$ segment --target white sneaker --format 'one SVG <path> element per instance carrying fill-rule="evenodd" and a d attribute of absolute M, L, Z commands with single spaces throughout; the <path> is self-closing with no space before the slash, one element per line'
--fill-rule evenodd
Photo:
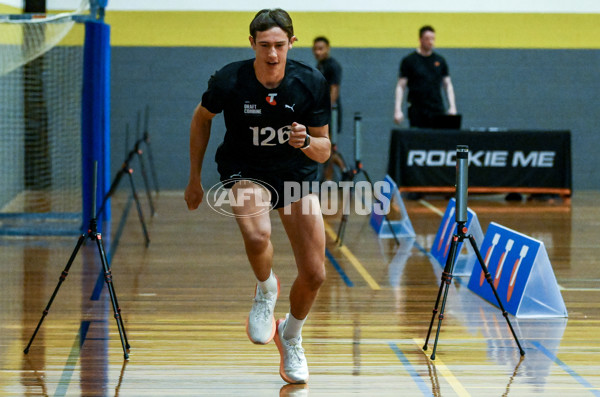
<path fill-rule="evenodd" d="M 309 376 L 308 365 L 304 354 L 304 350 L 301 344 L 302 340 L 301 336 L 287 340 L 283 338 L 283 333 L 287 319 L 287 315 L 285 319 L 279 319 L 277 322 L 275 342 L 280 353 L 280 375 L 284 381 L 294 384 L 299 383 L 307 383 Z"/>
<path fill-rule="evenodd" d="M 268 292 L 264 294 L 257 284 L 255 293 L 254 302 L 246 322 L 246 331 L 249 338 L 254 344 L 268 344 L 273 338 L 276 331 L 276 325 L 274 317 L 274 310 L 280 289 L 279 281 L 277 278 L 277 293 Z"/>

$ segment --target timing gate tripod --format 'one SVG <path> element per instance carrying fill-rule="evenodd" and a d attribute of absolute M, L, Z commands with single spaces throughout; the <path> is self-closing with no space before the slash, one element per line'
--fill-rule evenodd
<path fill-rule="evenodd" d="M 360 159 L 361 155 L 360 149 L 361 133 L 361 123 L 362 117 L 360 113 L 356 112 L 354 116 L 354 144 L 355 164 L 355 168 L 348 168 L 343 175 L 343 181 L 348 181 L 353 182 L 358 175 L 362 173 L 370 186 L 373 198 L 375 198 L 375 196 L 372 182 Z M 350 199 L 344 201 L 344 206 L 336 240 L 337 244 L 342 245 L 349 214 L 349 206 L 347 209 L 346 205 L 349 205 Z M 397 245 L 400 245 L 399 240 L 389 219 L 386 213 L 384 215 L 385 221 L 387 222 Z"/>
<path fill-rule="evenodd" d="M 471 234 L 467 234 L 468 231 L 466 226 L 467 218 L 467 198 L 468 176 L 468 146 L 458 145 L 456 156 L 457 166 L 456 189 L 456 212 L 457 233 L 453 235 L 450 249 L 444 269 L 442 273 L 441 282 L 424 346 L 422 350 L 427 351 L 429 339 L 442 294 L 443 291 L 443 296 L 439 313 L 437 329 L 433 348 L 431 356 L 431 360 L 435 360 L 435 356 L 439 335 L 444 314 L 445 306 L 450 285 L 452 281 L 454 267 L 459 244 L 466 239 L 470 242 L 487 280 L 497 300 L 499 306 L 518 347 L 521 356 L 526 355 L 516 335 L 506 311 L 494 286 L 492 278 L 477 247 L 475 239 Z"/>
<path fill-rule="evenodd" d="M 339 114 L 337 105 L 333 104 L 331 111 L 330 135 L 331 149 L 331 156 L 324 165 L 323 170 L 323 174 L 321 177 L 321 182 L 332 180 L 338 176 L 335 169 L 337 167 L 339 174 L 340 180 L 344 179 L 348 171 L 345 159 L 340 151 L 338 151 L 337 142 L 337 137 L 339 134 L 338 128 L 339 124 Z"/>
<path fill-rule="evenodd" d="M 97 214 L 101 214 L 104 210 L 108 200 L 115 192 L 124 174 L 127 174 L 132 193 L 133 198 L 135 202 L 138 215 L 141 225 L 145 241 L 145 246 L 149 247 L 150 240 L 143 213 L 134 182 L 133 175 L 133 169 L 129 166 L 134 156 L 139 155 L 138 148 L 139 143 L 136 143 L 134 149 L 130 150 L 120 169 L 116 175 L 108 191 L 105 195 L 101 206 Z M 128 132 L 129 127 L 127 124 L 126 128 Z"/>
<path fill-rule="evenodd" d="M 104 276 L 110 297 L 123 349 L 125 360 L 129 358 L 128 352 L 130 348 L 126 334 L 121 313 L 113 283 L 111 269 L 108 263 L 102 241 L 102 236 L 97 230 L 96 199 L 96 191 L 97 162 L 94 165 L 94 173 L 92 214 L 89 225 L 88 231 L 80 236 L 74 249 L 65 267 L 60 276 L 59 281 L 31 337 L 27 346 L 24 350 L 24 354 L 28 354 L 33 341 L 50 309 L 60 287 L 65 280 L 72 265 L 80 249 L 85 243 L 89 239 L 96 241 L 97 248 L 99 253 L 104 273 Z"/>
<path fill-rule="evenodd" d="M 159 194 L 159 189 L 157 173 L 155 168 L 153 154 L 152 155 L 151 142 L 150 137 L 148 129 L 149 117 L 149 107 L 147 104 L 145 108 L 144 128 L 143 135 L 142 139 L 146 146 L 149 157 L 149 162 L 153 179 L 156 194 Z"/>
<path fill-rule="evenodd" d="M 141 119 L 141 112 L 138 111 L 137 119 L 136 138 L 134 145 L 133 151 L 137 154 L 139 161 L 141 174 L 143 179 L 147 198 L 150 210 L 150 215 L 152 218 L 155 214 L 155 209 L 152 197 L 152 195 L 149 183 L 149 179 L 146 170 L 145 163 L 143 157 L 143 151 L 141 145 L 146 142 L 145 137 L 139 138 Z M 146 132 L 143 133 L 146 137 L 147 133 L 148 114 L 146 112 L 145 120 L 145 124 L 144 128 Z"/>

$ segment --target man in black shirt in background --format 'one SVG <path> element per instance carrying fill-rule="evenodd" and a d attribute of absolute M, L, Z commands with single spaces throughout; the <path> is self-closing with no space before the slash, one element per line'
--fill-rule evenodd
<path fill-rule="evenodd" d="M 333 180 L 335 176 L 335 172 L 334 167 L 337 166 L 341 173 L 346 172 L 346 165 L 342 157 L 337 151 L 337 134 L 342 133 L 342 108 L 340 95 L 340 91 L 342 76 L 342 68 L 338 61 L 330 56 L 330 42 L 325 36 L 318 36 L 313 41 L 313 54 L 317 62 L 316 68 L 323 74 L 329 86 L 330 93 L 331 107 L 337 109 L 337 122 L 335 126 L 332 126 L 332 131 L 337 132 L 331 134 L 332 144 L 332 151 L 330 159 L 325 164 L 322 171 L 322 180 Z"/>
<path fill-rule="evenodd" d="M 340 91 L 342 76 L 342 70 L 341 66 L 337 60 L 330 56 L 330 42 L 325 36 L 318 36 L 313 41 L 313 54 L 318 63 L 316 67 L 324 76 L 330 88 L 330 97 L 332 107 L 337 105 L 338 113 L 338 120 L 337 131 L 341 132 L 341 108 Z"/>
<path fill-rule="evenodd" d="M 395 92 L 394 121 L 399 125 L 405 118 L 402 109 L 405 91 L 408 87 L 408 117 L 411 127 L 426 128 L 432 128 L 436 116 L 446 114 L 457 114 L 453 87 L 450 77 L 447 63 L 443 57 L 433 51 L 435 42 L 435 30 L 430 26 L 423 26 L 419 32 L 420 46 L 414 52 L 403 58 L 400 66 L 399 77 Z M 448 103 L 448 108 L 446 112 L 441 92 L 441 87 L 445 90 Z"/>

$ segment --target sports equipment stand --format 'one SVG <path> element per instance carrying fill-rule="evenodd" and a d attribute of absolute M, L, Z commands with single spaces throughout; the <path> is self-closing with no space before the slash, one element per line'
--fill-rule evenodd
<path fill-rule="evenodd" d="M 482 257 L 477 247 L 475 239 L 471 234 L 466 234 L 468 231 L 466 226 L 467 218 L 467 199 L 468 177 L 468 146 L 459 145 L 456 149 L 457 174 L 456 179 L 456 214 L 457 232 L 453 236 L 450 249 L 444 270 L 442 273 L 441 282 L 424 346 L 422 350 L 427 351 L 429 339 L 442 294 L 443 291 L 443 296 L 439 313 L 437 330 L 433 349 L 430 360 L 434 360 L 446 302 L 449 288 L 452 281 L 453 273 L 458 245 L 468 238 L 475 253 L 487 280 L 493 292 L 504 317 L 519 349 L 521 357 L 526 355 L 515 333 L 510 321 L 494 285 L 492 278 Z"/>
<path fill-rule="evenodd" d="M 71 266 L 77 254 L 82 246 L 89 239 L 96 241 L 97 246 L 104 272 L 104 276 L 110 297 L 123 349 L 125 361 L 129 358 L 128 352 L 130 348 L 126 334 L 124 325 L 113 284 L 111 269 L 108 263 L 104 249 L 101 234 L 97 230 L 96 194 L 97 174 L 97 161 L 94 164 L 93 196 L 92 213 L 87 233 L 84 233 L 80 236 L 75 248 L 70 257 L 60 277 L 57 285 L 27 346 L 23 353 L 28 354 L 32 343 L 44 320 L 47 315 L 60 287 L 67 276 Z"/>
<path fill-rule="evenodd" d="M 159 193 L 159 189 L 157 173 L 155 168 L 153 156 L 150 143 L 150 138 L 148 130 L 149 116 L 149 106 L 146 104 L 145 111 L 144 126 L 144 130 L 142 139 L 146 146 L 149 157 L 149 161 L 155 189 L 157 195 Z"/>
<path fill-rule="evenodd" d="M 350 168 L 345 172 L 343 180 L 353 182 L 361 172 L 371 187 L 372 196 L 375 197 L 373 186 L 373 184 L 367 172 L 363 167 L 361 160 L 360 141 L 361 143 L 361 125 L 362 117 L 360 113 L 356 112 L 354 115 L 354 146 L 355 164 L 354 168 Z M 350 197 L 343 200 L 344 206 L 341 221 L 338 230 L 336 241 L 337 244 L 342 245 L 346 226 L 350 210 Z M 384 216 L 393 235 L 395 241 L 397 245 L 401 244 L 386 213 Z"/>
<path fill-rule="evenodd" d="M 135 202 L 145 241 L 145 247 L 149 246 L 150 241 L 141 206 L 137 193 L 132 174 L 134 170 L 130 167 L 130 163 L 135 155 L 139 154 L 136 148 L 138 146 L 136 143 L 134 149 L 130 150 L 120 169 L 113 180 L 108 192 L 104 196 L 102 204 L 98 214 L 102 213 L 108 200 L 115 192 L 120 182 L 123 175 L 127 173 L 133 197 Z M 129 134 L 129 126 L 127 123 L 126 128 L 126 138 Z"/>
<path fill-rule="evenodd" d="M 149 180 L 147 174 L 143 157 L 143 151 L 141 147 L 142 143 L 144 143 L 144 138 L 139 138 L 139 136 L 141 125 L 141 112 L 138 111 L 137 117 L 136 140 L 133 151 L 134 150 L 137 155 L 139 160 L 140 168 L 146 190 L 147 199 L 149 204 L 151 217 L 155 216 L 155 209 L 149 184 Z"/>
<path fill-rule="evenodd" d="M 331 120 L 329 133 L 331 145 L 331 155 L 329 159 L 325 164 L 323 168 L 323 173 L 321 177 L 321 182 L 328 180 L 334 180 L 336 177 L 335 166 L 339 169 L 340 180 L 341 178 L 343 180 L 348 170 L 345 159 L 343 157 L 342 153 L 338 151 L 337 142 L 337 138 L 339 134 L 338 127 L 339 114 L 337 105 L 333 104 L 331 111 Z"/>

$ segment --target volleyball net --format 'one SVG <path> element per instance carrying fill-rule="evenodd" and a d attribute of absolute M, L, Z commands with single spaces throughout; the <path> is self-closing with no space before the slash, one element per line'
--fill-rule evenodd
<path fill-rule="evenodd" d="M 83 0 L 77 9 L 54 15 L 16 14 L 0 16 L 0 235 L 70 235 L 78 233 L 84 220 L 86 175 L 84 166 L 89 144 L 82 132 L 86 120 L 95 117 L 85 107 L 85 76 L 90 74 L 84 61 L 87 29 L 83 29 L 78 22 L 86 22 L 79 18 L 89 10 L 89 0 Z"/>

